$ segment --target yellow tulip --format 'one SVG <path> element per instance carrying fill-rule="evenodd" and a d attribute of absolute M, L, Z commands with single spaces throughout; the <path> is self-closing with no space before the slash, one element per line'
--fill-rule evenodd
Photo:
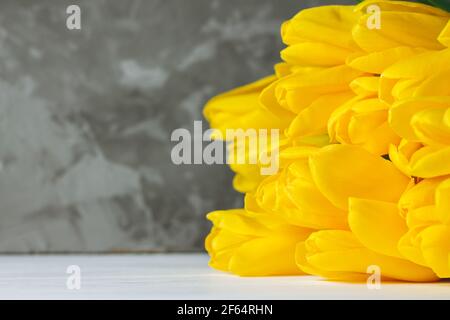
<path fill-rule="evenodd" d="M 391 145 L 389 151 L 389 158 L 401 172 L 403 172 L 406 176 L 413 177 L 411 165 L 415 165 L 410 161 L 419 149 L 423 148 L 423 145 L 419 143 L 415 143 L 404 139 L 397 145 L 399 146 Z M 417 157 L 414 158 L 417 159 Z"/>
<path fill-rule="evenodd" d="M 409 230 L 399 241 L 398 248 L 402 255 L 418 264 L 431 268 L 440 278 L 450 278 L 450 181 L 449 176 L 423 180 L 406 192 L 400 200 L 399 205 L 406 218 Z"/>
<path fill-rule="evenodd" d="M 261 174 L 261 168 L 266 166 L 260 163 L 261 154 L 270 155 L 272 146 L 270 135 L 267 139 L 267 144 L 260 145 L 259 136 L 256 140 L 256 144 L 252 144 L 247 141 L 243 144 L 235 143 L 230 143 L 227 147 L 229 151 L 229 158 L 236 159 L 243 156 L 244 162 L 240 163 L 237 161 L 228 161 L 230 162 L 229 166 L 235 174 L 233 181 L 233 188 L 239 192 L 246 193 L 254 192 L 265 176 Z M 278 142 L 278 152 L 279 152 L 289 146 L 291 142 L 281 135 Z M 256 163 L 252 163 L 251 159 L 256 159 Z M 275 157 L 274 161 L 280 162 Z M 282 165 L 278 163 L 279 169 Z M 234 151 L 230 152 L 231 148 Z"/>
<path fill-rule="evenodd" d="M 448 80 L 450 71 L 450 49 L 436 51 L 430 51 L 413 56 L 398 62 L 386 69 L 381 75 L 380 82 L 379 96 L 383 100 L 390 103 L 400 103 L 404 100 L 423 97 L 447 96 L 450 94 L 450 90 L 446 84 Z"/>
<path fill-rule="evenodd" d="M 382 279 L 391 279 L 408 281 L 423 282 L 434 281 L 438 279 L 431 270 L 403 259 L 379 254 L 367 248 L 359 242 L 357 238 L 352 232 L 343 230 L 326 230 L 313 233 L 306 241 L 298 244 L 296 251 L 296 260 L 298 265 L 304 272 L 315 275 L 334 280 L 359 281 L 368 279 L 368 268 L 372 266 L 377 266 L 380 270 Z"/>
<path fill-rule="evenodd" d="M 256 192 L 256 198 L 259 206 L 273 214 L 281 217 L 290 223 L 294 225 L 315 229 L 332 228 L 347 229 L 347 215 L 345 211 L 334 206 L 320 191 L 317 187 L 312 177 L 309 160 L 312 155 L 321 149 L 313 147 L 294 147 L 281 152 L 280 157 L 286 162 L 284 170 L 278 174 L 267 178 L 261 182 Z"/>
<path fill-rule="evenodd" d="M 348 200 L 352 197 L 390 202 L 396 202 L 411 181 L 395 168 L 392 163 L 372 154 L 357 146 L 334 145 L 321 148 L 308 148 L 300 147 L 288 149 L 281 153 L 280 157 L 286 157 L 286 152 L 290 158 L 283 171 L 277 175 L 269 177 L 262 181 L 256 192 L 256 199 L 261 207 L 276 215 L 280 215 L 291 224 L 314 229 L 348 229 Z"/>
<path fill-rule="evenodd" d="M 267 87 L 277 79 L 276 76 L 269 76 L 252 83 L 230 91 L 226 93 L 217 96 L 210 100 L 206 105 L 203 112 L 204 116 L 210 124 L 211 128 L 220 131 L 220 137 L 226 138 L 226 129 L 262 129 L 281 128 L 286 127 L 289 123 L 288 119 L 278 117 L 261 107 L 259 99 L 260 93 Z"/>
<path fill-rule="evenodd" d="M 383 155 L 388 154 L 389 146 L 398 144 L 401 140 L 399 136 L 389 127 L 388 120 L 389 105 L 376 97 L 370 98 L 358 96 L 343 105 L 333 112 L 328 123 L 328 131 L 332 142 L 337 142 L 345 144 L 357 145 L 376 155 Z"/>
<path fill-rule="evenodd" d="M 270 111 L 261 104 L 260 99 L 261 92 L 272 83 L 277 80 L 277 76 L 269 76 L 252 83 L 217 96 L 210 100 L 205 107 L 203 112 L 204 116 L 209 122 L 212 129 L 216 130 L 212 136 L 218 138 L 227 139 L 227 129 L 240 129 L 244 130 L 253 129 L 257 130 L 264 129 L 279 129 L 282 134 L 290 122 L 291 118 L 288 112 L 282 110 L 277 112 L 277 108 L 271 108 L 275 113 Z M 236 174 L 233 181 L 233 185 L 236 190 L 240 192 L 249 192 L 255 189 L 259 183 L 263 178 L 260 173 L 260 165 L 247 161 L 244 163 L 235 163 L 231 165 L 231 168 Z M 240 148 L 231 141 L 228 148 L 233 150 L 248 159 L 250 154 L 260 151 L 246 144 L 244 148 Z"/>
<path fill-rule="evenodd" d="M 437 50 L 445 48 L 437 39 L 447 23 L 450 16 L 447 12 L 428 5 L 406 1 L 369 0 L 363 2 L 356 7 L 355 11 L 361 14 L 358 23 L 354 27 L 352 31 L 353 39 L 358 46 L 367 52 L 381 52 L 399 47 L 420 48 L 431 50 Z M 369 6 L 376 7 L 379 11 L 379 28 L 375 24 L 372 28 L 371 20 L 376 19 L 375 12 L 368 10 Z"/>
<path fill-rule="evenodd" d="M 300 170 L 301 178 L 296 179 L 302 181 L 310 179 L 315 183 L 316 191 L 321 197 L 313 196 L 303 190 L 291 188 L 298 191 L 291 200 L 299 206 L 299 211 L 305 215 L 305 211 L 300 206 L 317 209 L 315 217 L 327 217 L 319 229 L 329 229 L 333 220 L 333 213 L 338 209 L 349 227 L 338 230 L 320 231 L 312 234 L 306 242 L 298 245 L 296 256 L 300 268 L 306 272 L 333 279 L 356 279 L 366 276 L 366 270 L 371 264 L 380 267 L 384 278 L 413 281 L 429 281 L 437 279 L 432 271 L 407 260 L 398 252 L 397 243 L 407 231 L 406 222 L 399 213 L 397 202 L 412 181 L 398 171 L 392 163 L 355 146 L 334 145 L 322 148 L 311 155 L 309 160 L 310 170 L 309 175 Z M 302 184 L 294 180 L 289 185 Z M 283 193 L 289 195 L 289 191 Z M 267 196 L 268 201 L 272 198 Z"/>
<path fill-rule="evenodd" d="M 405 1 L 367 0 L 356 6 L 355 11 L 361 16 L 352 29 L 353 40 L 362 50 L 348 57 L 346 61 L 349 66 L 362 71 L 380 75 L 387 68 L 397 62 L 427 51 L 443 49 L 443 44 L 438 41 L 438 35 L 442 31 L 450 16 L 447 12 L 427 5 Z M 374 21 L 380 24 L 371 25 Z M 374 11 L 373 8 L 379 11 Z"/>
<path fill-rule="evenodd" d="M 311 170 L 313 178 L 321 192 L 337 207 L 344 210 L 348 210 L 348 199 L 351 197 L 376 200 L 390 202 L 396 202 L 404 191 L 411 180 L 406 177 L 389 161 L 374 155 L 357 146 L 341 145 L 330 145 L 322 149 L 311 157 L 310 162 Z"/>
<path fill-rule="evenodd" d="M 450 90 L 447 85 L 450 78 L 450 50 L 446 50 L 420 55 L 395 65 L 385 72 L 385 76 L 397 82 L 392 90 L 397 92 L 394 96 L 399 100 L 395 102 L 389 112 L 389 125 L 401 138 L 405 139 L 401 146 L 390 148 L 390 156 L 399 168 L 409 175 L 424 178 L 430 178 L 450 174 L 450 164 L 448 160 L 450 156 Z M 407 84 L 408 80 L 411 84 L 408 89 L 402 85 L 401 89 L 395 90 L 402 82 Z"/>
<path fill-rule="evenodd" d="M 354 94 L 350 88 L 350 83 L 357 78 L 365 74 L 343 65 L 305 74 L 300 74 L 296 73 L 290 76 L 281 79 L 273 84 L 274 88 L 274 92 L 280 105 L 294 113 L 296 117 L 291 123 L 286 134 L 290 137 L 307 136 L 327 133 L 327 123 L 332 112 L 344 103 L 354 97 Z"/>
<path fill-rule="evenodd" d="M 355 13 L 352 6 L 325 6 L 303 10 L 283 25 L 281 30 L 282 40 L 289 46 L 281 52 L 281 56 L 285 63 L 278 66 L 278 70 L 283 70 L 283 77 L 269 86 L 261 95 L 261 102 L 275 114 L 274 108 L 282 107 L 290 113 L 295 114 L 295 118 L 291 123 L 286 133 L 287 137 L 297 141 L 319 139 L 327 134 L 327 122 L 331 113 L 343 103 L 352 98 L 354 94 L 349 87 L 350 82 L 365 73 L 353 69 L 345 65 L 346 58 L 360 50 L 352 40 L 351 31 L 360 14 Z M 288 74 L 284 70 L 289 70 Z"/>
<path fill-rule="evenodd" d="M 383 74 L 382 78 L 374 77 L 369 91 L 360 89 L 355 79 L 353 89 L 359 95 L 333 112 L 328 123 L 328 130 L 332 142 L 360 145 L 370 152 L 380 155 L 387 154 L 390 146 L 399 144 L 400 138 L 390 127 L 388 123 L 388 113 L 393 101 L 392 94 L 398 98 L 400 88 L 404 97 L 409 93 L 408 88 L 417 81 L 413 78 L 398 82 L 386 76 L 392 65 L 431 50 L 441 49 L 445 47 L 438 41 L 437 37 L 447 22 L 450 15 L 443 11 L 426 5 L 399 1 L 365 1 L 356 7 L 355 11 L 360 13 L 360 18 L 353 28 L 352 33 L 354 42 L 363 50 L 346 58 L 347 65 L 363 72 L 378 74 Z M 370 28 L 370 20 L 374 18 L 375 13 L 367 9 L 371 7 L 378 8 L 379 12 L 380 28 Z M 402 30 L 411 30 L 411 27 L 421 29 L 417 32 L 406 33 Z M 371 77 L 364 77 L 366 83 Z"/>
<path fill-rule="evenodd" d="M 216 269 L 243 276 L 297 275 L 303 273 L 295 264 L 295 246 L 305 240 L 312 230 L 289 225 L 279 217 L 267 214 L 250 204 L 245 205 L 251 208 L 222 211 L 216 211 L 208 214 L 208 219 L 212 221 L 213 227 L 205 242 L 206 249 L 210 256 L 210 266 Z M 245 202 L 252 202 L 251 198 Z"/>
<path fill-rule="evenodd" d="M 213 98 L 205 107 L 204 114 L 219 138 L 225 136 L 227 129 L 280 129 L 279 171 L 268 178 L 261 175 L 261 163 L 229 164 L 236 173 L 233 184 L 238 191 L 246 192 L 245 209 L 210 212 L 208 216 L 214 225 L 206 241 L 206 248 L 211 257 L 210 265 L 217 269 L 245 276 L 282 275 L 308 273 L 331 279 L 350 280 L 367 279 L 367 268 L 374 265 L 380 268 L 383 278 L 418 282 L 431 281 L 450 276 L 450 86 L 450 13 L 433 7 L 406 1 L 367 0 L 356 6 L 327 6 L 303 10 L 281 26 L 281 36 L 287 48 L 280 53 L 284 62 L 275 65 L 275 75 Z M 261 150 L 249 145 L 230 144 L 229 148 L 246 159 L 252 158 Z M 274 152 L 270 142 L 264 153 Z"/>
<path fill-rule="evenodd" d="M 303 10 L 290 20 L 284 23 L 281 29 L 282 38 L 284 42 L 289 47 L 281 53 L 283 60 L 293 65 L 303 65 L 327 67 L 343 65 L 347 57 L 359 49 L 352 38 L 351 30 L 359 18 L 359 14 L 355 13 L 352 6 L 323 6 Z"/>

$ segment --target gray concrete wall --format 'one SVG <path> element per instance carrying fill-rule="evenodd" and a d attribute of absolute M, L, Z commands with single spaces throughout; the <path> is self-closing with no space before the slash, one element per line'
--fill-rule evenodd
<path fill-rule="evenodd" d="M 191 129 L 194 120 L 200 120 L 202 107 L 208 98 L 220 92 L 269 74 L 273 64 L 279 60 L 279 24 L 302 8 L 326 1 L 260 0 L 141 0 L 37 1 L 1 0 L 0 8 L 0 252 L 102 252 L 125 251 L 182 251 L 201 250 L 209 225 L 204 217 L 208 211 L 218 208 L 232 208 L 240 205 L 243 197 L 231 190 L 232 173 L 224 166 L 176 166 L 170 163 L 170 135 L 173 129 L 180 127 Z M 73 2 L 81 6 L 82 30 L 76 31 L 66 29 L 66 7 Z"/>

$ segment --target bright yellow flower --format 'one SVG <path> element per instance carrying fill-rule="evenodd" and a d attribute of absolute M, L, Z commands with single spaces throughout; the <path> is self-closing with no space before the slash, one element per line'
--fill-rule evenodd
<path fill-rule="evenodd" d="M 291 19 L 283 24 L 281 31 L 283 42 L 289 47 L 281 52 L 283 60 L 292 65 L 326 67 L 337 66 L 345 64 L 347 57 L 359 49 L 353 41 L 351 31 L 358 20 L 360 15 L 354 12 L 354 6 L 323 6 L 303 10 Z"/>
<path fill-rule="evenodd" d="M 368 277 L 367 272 L 369 266 L 376 266 L 380 268 L 382 278 L 408 281 L 425 282 L 438 280 L 431 270 L 403 259 L 379 254 L 367 248 L 359 242 L 355 234 L 349 231 L 341 230 L 325 230 L 313 233 L 305 242 L 298 244 L 296 251 L 296 261 L 300 268 L 307 273 L 334 280 L 359 281 L 365 281 Z"/>
<path fill-rule="evenodd" d="M 378 83 L 378 78 L 374 77 L 356 79 L 352 84 L 355 90 L 362 93 L 341 106 L 333 112 L 328 122 L 328 131 L 332 142 L 338 142 L 344 144 L 358 145 L 370 152 L 377 155 L 384 155 L 388 153 L 389 145 L 397 145 L 400 141 L 400 137 L 389 127 L 388 120 L 388 114 L 390 105 L 384 102 L 377 97 L 377 92 L 375 87 Z"/>
<path fill-rule="evenodd" d="M 398 251 L 397 244 L 400 239 L 407 231 L 406 222 L 398 212 L 397 202 L 411 181 L 394 167 L 392 163 L 355 146 L 334 145 L 322 148 L 310 157 L 311 177 L 323 198 L 314 197 L 300 188 L 292 200 L 307 208 L 318 208 L 316 215 L 320 217 L 328 217 L 324 220 L 328 223 L 333 222 L 332 209 L 323 205 L 330 204 L 342 212 L 341 216 L 348 222 L 349 230 L 336 230 L 322 231 L 312 234 L 305 243 L 298 245 L 296 255 L 299 266 L 306 272 L 330 278 L 349 279 L 366 274 L 367 266 L 376 265 L 380 267 L 385 278 L 414 281 L 428 281 L 437 279 L 433 272 L 406 260 Z M 323 224 L 320 229 L 328 229 L 333 226 Z M 291 185 L 301 184 L 294 180 Z M 290 190 L 297 190 L 293 186 Z"/>
<path fill-rule="evenodd" d="M 281 153 L 280 157 L 287 163 L 285 169 L 278 174 L 267 178 L 259 185 L 256 194 L 258 205 L 275 215 L 280 216 L 291 224 L 314 229 L 333 228 L 348 228 L 347 223 L 347 215 L 346 211 L 336 207 L 324 196 L 318 188 L 313 178 L 309 162 L 310 156 L 319 151 L 321 149 L 314 147 L 298 147 L 288 149 Z"/>
<path fill-rule="evenodd" d="M 203 112 L 204 116 L 212 128 L 220 131 L 221 137 L 226 138 L 226 129 L 260 129 L 283 128 L 289 124 L 289 119 L 278 117 L 271 113 L 266 109 L 261 106 L 259 98 L 261 92 L 272 83 L 277 80 L 277 76 L 269 76 L 252 83 L 219 95 L 210 100 L 206 105 Z"/>
<path fill-rule="evenodd" d="M 430 51 L 416 55 L 398 62 L 388 68 L 382 73 L 380 81 L 380 89 L 379 96 L 385 101 L 392 102 L 396 102 L 393 107 L 405 100 L 413 98 L 439 96 L 449 95 L 450 90 L 446 84 L 449 75 L 450 67 L 450 49 L 436 51 Z"/>
<path fill-rule="evenodd" d="M 361 15 L 352 30 L 352 40 L 362 49 L 346 59 L 347 65 L 362 71 L 374 74 L 380 74 L 392 64 L 428 50 L 438 50 L 444 48 L 443 43 L 438 41 L 438 35 L 442 31 L 450 16 L 447 12 L 427 5 L 405 1 L 371 0 L 367 0 L 355 7 L 355 11 Z M 375 20 L 379 25 L 372 25 Z M 379 15 L 373 9 L 379 10 Z"/>
<path fill-rule="evenodd" d="M 274 93 L 279 104 L 297 115 L 289 127 L 287 135 L 291 137 L 304 136 L 327 133 L 327 123 L 331 113 L 341 105 L 355 96 L 350 87 L 350 83 L 357 78 L 363 75 L 363 73 L 343 65 L 309 73 L 295 73 L 292 75 L 281 79 L 273 84 L 274 88 Z"/>
<path fill-rule="evenodd" d="M 448 19 L 449 15 L 445 12 L 425 5 L 398 1 L 365 1 L 354 9 L 360 13 L 360 18 L 353 28 L 352 33 L 354 41 L 362 50 L 346 58 L 347 65 L 362 72 L 372 73 L 376 76 L 368 76 L 356 79 L 350 85 L 357 96 L 340 107 L 332 114 L 328 123 L 328 130 L 332 142 L 358 145 L 375 154 L 382 155 L 387 154 L 390 145 L 398 145 L 400 138 L 388 125 L 388 115 L 391 99 L 379 100 L 379 89 L 385 87 L 392 82 L 383 81 L 380 83 L 378 75 L 397 62 L 429 50 L 444 48 L 437 38 Z M 374 18 L 374 12 L 366 10 L 372 6 L 379 9 L 379 16 L 380 28 L 369 28 L 370 20 Z M 406 37 L 404 30 L 411 30 L 411 26 L 421 28 L 420 32 L 408 32 Z"/>
<path fill-rule="evenodd" d="M 362 15 L 352 32 L 354 40 L 360 48 L 369 53 L 378 52 L 372 58 L 380 58 L 377 62 L 382 63 L 393 61 L 388 56 L 388 52 L 395 52 L 391 49 L 404 47 L 413 48 L 421 48 L 429 50 L 436 50 L 443 49 L 443 45 L 437 41 L 439 35 L 447 24 L 450 14 L 445 11 L 423 4 L 405 1 L 373 0 L 369 0 L 363 2 L 356 7 L 356 11 L 361 13 Z M 367 10 L 369 6 L 375 6 L 379 8 L 379 28 L 375 27 L 369 27 L 374 16 L 374 12 Z M 403 49 L 396 52 L 399 54 Z"/>
<path fill-rule="evenodd" d="M 374 265 L 380 268 L 383 278 L 411 281 L 431 281 L 450 276 L 450 130 L 450 14 L 434 7 L 405 1 L 367 0 L 357 6 L 328 6 L 304 10 L 282 25 L 282 38 L 287 47 L 280 55 L 285 62 L 275 65 L 275 75 L 214 98 L 205 107 L 205 116 L 214 128 L 224 135 L 227 129 L 281 129 L 279 173 L 268 177 L 260 176 L 260 164 L 230 164 L 235 173 L 234 186 L 238 191 L 247 192 L 245 209 L 217 211 L 207 215 L 214 225 L 206 241 L 206 248 L 211 257 L 210 266 L 240 275 L 284 275 L 304 272 L 332 279 L 367 279 L 367 268 Z M 248 146 L 240 147 L 232 143 L 229 148 L 249 159 L 260 151 Z M 273 152 L 270 144 L 264 152 Z"/>
<path fill-rule="evenodd" d="M 256 140 L 257 144 L 253 145 L 247 140 L 244 144 L 234 143 L 230 143 L 227 147 L 229 151 L 233 148 L 233 152 L 229 152 L 229 157 L 232 158 L 243 156 L 245 160 L 244 163 L 232 162 L 230 163 L 230 167 L 236 174 L 233 180 L 233 187 L 238 191 L 244 193 L 254 192 L 263 179 L 267 176 L 261 175 L 261 169 L 263 166 L 260 161 L 261 153 L 270 156 L 272 145 L 270 135 L 267 140 L 267 145 L 260 146 L 259 144 L 258 137 Z M 278 152 L 288 146 L 291 142 L 282 135 L 278 142 Z M 257 164 L 252 164 L 250 160 L 252 158 L 257 160 Z M 275 156 L 274 161 L 279 161 Z M 280 164 L 278 164 L 279 168 Z"/>
<path fill-rule="evenodd" d="M 280 129 L 280 134 L 283 134 L 284 129 L 289 125 L 291 119 L 288 112 L 281 110 L 275 114 L 269 111 L 260 104 L 260 95 L 262 91 L 272 83 L 277 80 L 277 76 L 270 76 L 255 82 L 230 91 L 215 97 L 208 102 L 203 111 L 204 115 L 210 124 L 211 128 L 218 131 L 214 135 L 223 139 L 227 138 L 226 133 L 227 129 L 243 129 L 241 130 L 253 129 L 257 130 L 264 129 Z M 244 163 L 235 163 L 231 165 L 232 170 L 236 173 L 233 183 L 234 188 L 241 192 L 249 192 L 255 189 L 259 183 L 263 178 L 260 173 L 260 167 L 256 164 L 252 164 L 247 161 Z M 246 144 L 243 149 L 236 146 L 230 140 L 229 150 L 234 149 L 237 153 L 241 153 L 248 159 L 250 153 L 258 152 L 258 150 L 251 150 L 250 146 Z"/>
<path fill-rule="evenodd" d="M 450 278 L 450 179 L 445 177 L 430 179 L 425 179 L 413 187 L 404 194 L 399 203 L 401 210 L 406 219 L 409 230 L 401 239 L 398 246 L 400 252 L 410 260 L 416 263 L 431 268 L 440 278 Z"/>
<path fill-rule="evenodd" d="M 349 87 L 350 82 L 364 74 L 345 65 L 345 60 L 359 49 L 352 39 L 351 32 L 352 28 L 358 19 L 359 14 L 355 13 L 352 6 L 324 6 L 304 10 L 282 25 L 282 40 L 289 46 L 280 53 L 285 63 L 278 68 L 287 69 L 291 72 L 272 84 L 261 94 L 261 102 L 270 110 L 282 107 L 296 116 L 286 132 L 287 137 L 293 139 L 312 139 L 327 135 L 327 122 L 332 112 L 355 95 Z"/>
<path fill-rule="evenodd" d="M 448 84 L 450 77 L 450 49 L 422 54 L 394 65 L 385 72 L 384 76 L 395 83 L 392 87 L 393 97 L 400 100 L 395 102 L 390 110 L 389 121 L 390 125 L 395 132 L 405 140 L 399 147 L 392 146 L 390 150 L 391 159 L 406 173 L 412 176 L 428 178 L 450 174 L 450 162 L 446 159 L 450 159 L 450 90 Z"/>
<path fill-rule="evenodd" d="M 265 179 L 258 188 L 256 196 L 259 205 L 274 214 L 280 215 L 290 223 L 296 225 L 316 229 L 348 229 L 348 201 L 350 197 L 370 199 L 395 203 L 409 184 L 409 179 L 396 169 L 392 163 L 380 157 L 373 155 L 357 146 L 332 145 L 321 148 L 294 148 L 281 153 L 281 157 L 286 157 L 285 153 L 289 153 L 290 163 L 285 165 L 285 169 L 277 175 Z"/>
<path fill-rule="evenodd" d="M 251 204 L 247 196 L 246 202 L 247 209 L 242 209 L 223 211 L 218 211 L 208 214 L 208 219 L 213 222 L 213 227 L 206 240 L 206 249 L 210 256 L 210 266 L 216 269 L 244 276 L 296 275 L 303 273 L 295 264 L 295 246 L 305 240 L 311 232 L 311 230 L 290 225 L 278 216 L 266 214 Z"/>

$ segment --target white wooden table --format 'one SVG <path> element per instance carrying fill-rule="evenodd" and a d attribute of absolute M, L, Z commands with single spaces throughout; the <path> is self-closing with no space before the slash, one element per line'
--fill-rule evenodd
<path fill-rule="evenodd" d="M 58 255 L 44 256 L 40 255 L 28 256 L 5 255 L 0 257 L 0 299 L 398 299 L 450 299 L 450 282 L 429 284 L 384 283 L 379 290 L 369 290 L 365 284 L 352 284 L 331 282 L 308 276 L 294 277 L 243 278 L 215 271 L 207 266 L 207 256 L 200 254 L 173 254 L 165 255 L 156 254 L 152 255 Z M 67 284 L 69 278 L 69 287 L 76 287 L 76 277 L 80 270 L 80 289 L 68 289 Z M 66 273 L 69 266 L 73 266 L 70 274 Z"/>

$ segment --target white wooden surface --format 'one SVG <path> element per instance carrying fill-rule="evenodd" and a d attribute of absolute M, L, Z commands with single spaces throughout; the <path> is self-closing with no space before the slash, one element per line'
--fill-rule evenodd
<path fill-rule="evenodd" d="M 369 290 L 365 284 L 353 284 L 329 282 L 310 276 L 297 277 L 241 278 L 212 270 L 207 265 L 208 256 L 199 254 L 171 255 L 103 255 L 69 256 L 65 255 L 53 256 L 0 256 L 0 299 L 397 299 L 450 299 L 450 282 L 427 284 L 383 283 L 380 290 Z M 81 271 L 81 288 L 77 290 L 69 290 L 66 285 L 68 275 L 66 271 L 69 265 L 78 265 Z"/>

